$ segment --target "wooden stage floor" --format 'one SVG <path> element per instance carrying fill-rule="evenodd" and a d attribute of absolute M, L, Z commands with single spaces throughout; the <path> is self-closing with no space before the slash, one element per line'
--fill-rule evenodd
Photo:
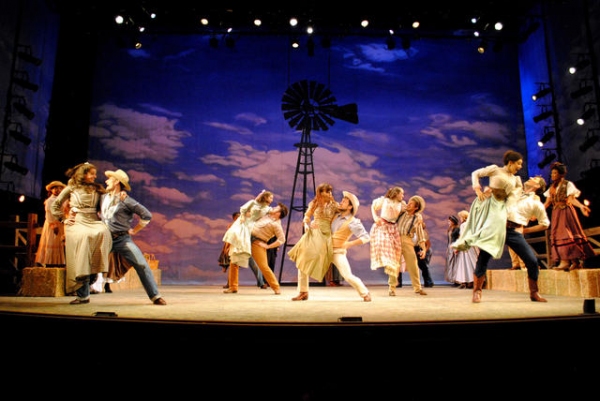
<path fill-rule="evenodd" d="M 282 286 L 282 295 L 274 296 L 271 290 L 244 285 L 237 294 L 223 294 L 221 286 L 160 286 L 161 293 L 169 305 L 157 306 L 150 302 L 141 288 L 94 295 L 88 305 L 68 305 L 73 297 L 44 297 L 0 296 L 0 318 L 2 342 L 13 358 L 4 362 L 9 372 L 4 382 L 43 396 L 51 390 L 61 392 L 66 380 L 82 380 L 90 385 L 78 389 L 86 396 L 100 388 L 100 395 L 108 396 L 118 390 L 102 384 L 122 384 L 118 394 L 142 397 L 168 393 L 169 399 L 192 395 L 202 398 L 240 399 L 248 397 L 279 401 L 294 400 L 304 401 L 349 399 L 390 400 L 426 400 L 452 396 L 475 398 L 554 399 L 588 394 L 590 383 L 598 379 L 600 317 L 598 313 L 583 313 L 584 298 L 547 295 L 548 303 L 530 302 L 528 294 L 484 289 L 482 304 L 471 303 L 471 290 L 442 285 L 426 289 L 428 296 L 418 296 L 407 286 L 397 289 L 397 297 L 388 297 L 387 286 L 370 286 L 373 301 L 366 304 L 348 284 L 342 287 L 311 286 L 309 301 L 292 302 L 296 286 Z"/>

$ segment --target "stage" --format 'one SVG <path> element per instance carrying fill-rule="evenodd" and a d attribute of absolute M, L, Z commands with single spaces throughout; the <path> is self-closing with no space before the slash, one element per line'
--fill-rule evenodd
<path fill-rule="evenodd" d="M 160 290 L 168 306 L 153 305 L 140 288 L 93 295 L 88 305 L 70 305 L 71 297 L 0 296 L 0 313 L 4 341 L 12 344 L 19 357 L 12 363 L 19 368 L 15 372 L 42 366 L 45 377 L 55 378 L 81 370 L 81 374 L 88 378 L 119 375 L 126 381 L 129 374 L 144 376 L 148 383 L 141 389 L 135 384 L 129 390 L 134 394 L 168 388 L 174 394 L 181 390 L 223 393 L 225 399 L 242 396 L 279 400 L 312 400 L 359 396 L 378 400 L 394 395 L 414 400 L 429 399 L 428 395 L 449 396 L 459 386 L 465 396 L 474 389 L 473 375 L 484 374 L 476 386 L 496 394 L 513 394 L 518 381 L 533 381 L 535 385 L 521 394 L 552 396 L 563 390 L 556 383 L 597 377 L 599 314 L 583 312 L 584 298 L 542 294 L 548 303 L 530 302 L 528 294 L 484 289 L 481 304 L 471 303 L 472 290 L 443 285 L 425 289 L 429 295 L 417 296 L 408 285 L 397 289 L 395 298 L 388 296 L 387 286 L 369 286 L 373 302 L 364 302 L 348 284 L 341 287 L 311 286 L 308 301 L 290 301 L 297 293 L 296 286 L 283 286 L 281 295 L 252 286 L 242 286 L 237 294 L 223 294 L 222 286 L 161 286 Z M 582 390 L 569 388 L 569 394 Z"/>

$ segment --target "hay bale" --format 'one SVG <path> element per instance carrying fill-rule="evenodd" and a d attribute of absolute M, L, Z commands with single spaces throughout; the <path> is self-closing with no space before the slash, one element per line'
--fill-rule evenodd
<path fill-rule="evenodd" d="M 65 296 L 65 291 L 66 269 L 64 268 L 27 267 L 23 269 L 21 287 L 18 294 L 22 296 L 45 297 L 58 297 Z"/>

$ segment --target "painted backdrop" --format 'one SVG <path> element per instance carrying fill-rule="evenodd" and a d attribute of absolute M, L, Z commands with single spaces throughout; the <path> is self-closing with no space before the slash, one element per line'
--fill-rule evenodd
<path fill-rule="evenodd" d="M 151 224 L 136 237 L 142 250 L 155 254 L 163 271 L 162 284 L 222 284 L 227 280 L 217 263 L 224 233 L 234 211 L 265 188 L 275 193 L 275 200 L 290 205 L 292 195 L 301 133 L 290 126 L 281 109 L 283 94 L 291 84 L 304 80 L 322 83 L 332 92 L 338 106 L 354 103 L 358 106 L 358 124 L 337 119 L 327 130 L 313 130 L 315 181 L 332 183 L 336 199 L 341 200 L 343 190 L 354 192 L 362 203 L 357 215 L 369 230 L 372 224 L 370 202 L 395 184 L 404 188 L 407 200 L 416 193 L 426 200 L 425 218 L 433 244 L 432 270 L 435 281 L 443 283 L 447 217 L 469 207 L 474 197 L 470 179 L 471 170 L 491 164 L 501 164 L 504 151 L 514 149 L 526 154 L 516 49 L 505 45 L 501 52 L 476 53 L 476 41 L 449 39 L 423 39 L 412 42 L 410 49 L 387 50 L 384 39 L 368 37 L 335 38 L 328 50 L 317 45 L 312 57 L 303 48 L 291 50 L 288 36 L 241 36 L 233 47 L 210 47 L 206 36 L 159 35 L 147 40 L 139 51 L 122 47 L 120 41 L 107 36 L 98 53 L 90 130 L 90 160 L 100 168 L 99 180 L 105 181 L 104 170 L 124 169 L 130 176 L 133 196 L 154 212 Z M 386 283 L 384 272 L 369 270 L 369 245 L 351 248 L 349 256 L 354 273 L 368 283 Z M 275 273 L 284 282 L 296 282 L 296 269 L 292 261 L 286 261 L 280 247 Z M 288 240 L 292 244 L 299 238 L 301 213 L 292 211 Z M 244 268 L 239 279 L 253 285 L 254 277 Z M 294 204 L 301 204 L 298 188 Z"/>

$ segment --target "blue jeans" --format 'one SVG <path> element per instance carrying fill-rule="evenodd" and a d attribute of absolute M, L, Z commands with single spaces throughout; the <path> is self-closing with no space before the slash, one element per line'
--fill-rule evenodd
<path fill-rule="evenodd" d="M 130 263 L 137 273 L 142 284 L 149 298 L 153 301 L 160 298 L 159 290 L 150 267 L 143 253 L 133 241 L 129 234 L 124 234 L 113 239 L 112 251 L 121 255 Z"/>
<path fill-rule="evenodd" d="M 506 235 L 505 245 L 509 246 L 524 262 L 528 273 L 528 278 L 537 281 L 539 276 L 538 260 L 529 244 L 527 242 L 524 236 L 513 228 L 507 228 Z M 474 274 L 478 277 L 484 276 L 487 270 L 487 264 L 491 258 L 490 254 L 482 250 L 481 249 L 477 260 L 475 272 Z"/>

